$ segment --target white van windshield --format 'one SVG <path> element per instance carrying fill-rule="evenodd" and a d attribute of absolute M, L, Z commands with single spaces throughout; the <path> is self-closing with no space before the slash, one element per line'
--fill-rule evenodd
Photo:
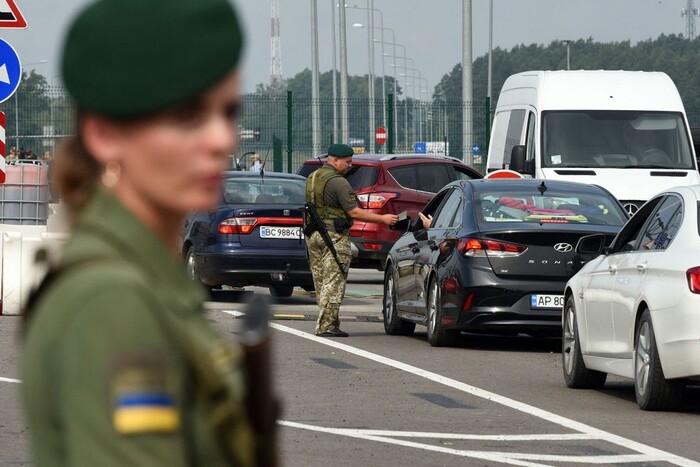
<path fill-rule="evenodd" d="M 695 167 L 682 115 L 678 113 L 627 111 L 543 111 L 542 138 L 542 166 L 553 168 L 571 167 L 586 168 L 647 168 L 670 169 L 694 169 Z"/>

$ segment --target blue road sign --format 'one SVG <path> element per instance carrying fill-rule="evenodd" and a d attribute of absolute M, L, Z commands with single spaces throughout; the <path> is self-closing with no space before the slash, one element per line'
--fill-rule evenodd
<path fill-rule="evenodd" d="M 480 147 L 479 143 L 473 143 L 472 151 L 473 155 L 480 155 Z"/>
<path fill-rule="evenodd" d="M 415 153 L 420 154 L 426 154 L 427 152 L 427 146 L 426 142 L 414 142 L 414 149 Z"/>
<path fill-rule="evenodd" d="M 16 52 L 12 46 L 4 40 L 0 38 L 0 103 L 5 101 L 11 97 L 15 92 L 20 82 L 22 73 L 20 60 Z"/>

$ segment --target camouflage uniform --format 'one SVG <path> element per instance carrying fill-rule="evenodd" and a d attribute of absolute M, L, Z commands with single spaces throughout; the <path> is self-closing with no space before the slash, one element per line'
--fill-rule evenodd
<path fill-rule="evenodd" d="M 347 277 L 340 270 L 331 252 L 318 232 L 314 232 L 307 242 L 307 246 L 309 253 L 309 261 L 314 281 L 317 302 L 320 310 L 316 328 L 317 333 L 322 332 L 334 327 L 339 327 L 340 322 L 339 315 L 339 310 L 344 296 Z M 329 236 L 333 241 L 338 257 L 347 272 L 351 261 L 351 250 L 349 236 L 329 231 Z"/>
<path fill-rule="evenodd" d="M 357 198 L 350 184 L 330 164 L 326 164 L 312 174 L 307 181 L 307 201 L 315 205 L 328 230 L 329 235 L 335 247 L 338 258 L 347 272 L 351 261 L 351 249 L 349 237 L 349 229 L 353 221 L 346 213 L 357 207 Z M 314 232 L 307 240 L 310 267 L 314 281 L 317 302 L 319 306 L 319 315 L 315 333 L 320 333 L 339 327 L 339 309 L 344 296 L 347 277 L 339 268 L 332 253 L 318 232 Z M 345 224 L 341 229 L 337 224 Z"/>

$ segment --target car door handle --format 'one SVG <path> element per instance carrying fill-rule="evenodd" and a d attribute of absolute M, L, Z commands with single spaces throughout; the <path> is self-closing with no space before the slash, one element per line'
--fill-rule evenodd
<path fill-rule="evenodd" d="M 639 264 L 636 266 L 639 273 L 645 273 L 647 269 L 647 264 Z"/>
<path fill-rule="evenodd" d="M 616 274 L 617 272 L 617 266 L 612 265 L 608 267 L 608 270 L 610 274 Z"/>

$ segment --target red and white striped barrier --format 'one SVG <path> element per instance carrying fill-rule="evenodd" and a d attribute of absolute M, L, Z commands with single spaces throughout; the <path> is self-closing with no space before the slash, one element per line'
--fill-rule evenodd
<path fill-rule="evenodd" d="M 6 117 L 4 112 L 0 112 L 0 183 L 5 183 L 6 174 L 6 163 L 5 159 L 6 151 L 6 133 L 5 129 L 6 125 Z"/>

